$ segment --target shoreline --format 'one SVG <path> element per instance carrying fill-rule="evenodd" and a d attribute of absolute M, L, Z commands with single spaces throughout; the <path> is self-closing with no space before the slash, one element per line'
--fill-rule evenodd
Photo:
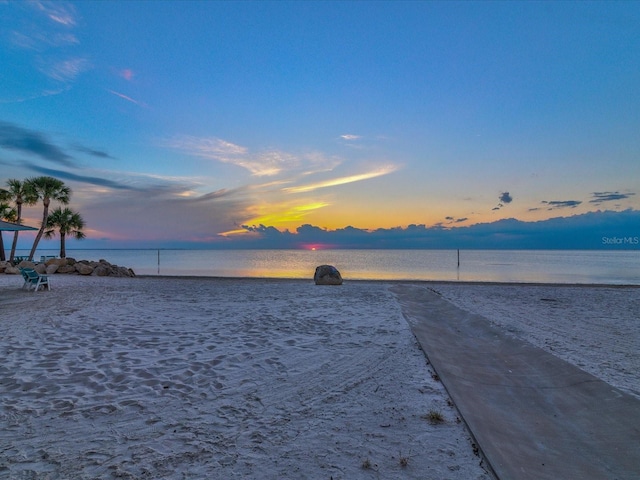
<path fill-rule="evenodd" d="M 564 283 L 542 282 L 509 282 L 487 281 L 462 281 L 440 280 L 385 279 L 354 279 L 344 278 L 344 284 L 349 283 L 374 283 L 378 284 L 382 283 L 397 284 L 423 284 L 470 285 L 489 285 L 525 286 L 572 287 L 601 288 L 635 288 L 640 289 L 640 284 L 618 284 L 596 283 Z M 308 279 L 291 277 L 292 278 L 280 277 L 254 277 L 210 276 L 188 275 L 170 275 L 136 274 L 134 278 L 149 279 L 155 278 L 180 279 L 206 279 L 226 281 L 227 280 L 235 280 L 258 281 L 262 280 L 271 281 L 285 281 L 314 282 L 312 277 Z"/>
<path fill-rule="evenodd" d="M 115 264 L 130 267 L 139 276 L 190 276 L 284 278 L 311 278 L 317 266 L 323 264 L 334 265 L 345 279 L 396 281 L 471 282 L 524 283 L 640 285 L 640 257 L 633 251 L 623 252 L 526 250 L 522 251 L 500 250 L 466 252 L 458 265 L 454 250 L 402 250 L 392 249 L 381 252 L 368 250 L 320 250 L 316 251 L 298 250 L 178 250 L 158 256 L 157 249 L 129 250 L 68 250 L 68 256 L 75 258 L 104 258 Z"/>
<path fill-rule="evenodd" d="M 574 283 L 552 282 L 527 282 L 509 281 L 475 280 L 399 279 L 377 279 L 343 278 L 344 283 L 357 283 L 422 284 L 471 285 L 485 285 L 526 286 L 605 288 L 640 288 L 640 284 L 630 283 Z M 225 281 L 230 280 L 257 281 L 288 281 L 313 282 L 313 278 L 287 277 L 245 276 L 194 275 L 139 274 L 135 274 L 131 277 L 125 277 L 114 275 L 105 275 L 105 277 L 151 279 L 159 278 L 174 279 L 204 279 Z M 54 278 L 76 277 L 83 278 L 92 278 L 96 275 L 84 275 L 77 273 L 63 273 L 55 272 L 48 275 Z M 0 273 L 0 278 L 6 277 L 20 277 L 18 273 Z M 130 267 L 120 267 L 134 271 Z"/>

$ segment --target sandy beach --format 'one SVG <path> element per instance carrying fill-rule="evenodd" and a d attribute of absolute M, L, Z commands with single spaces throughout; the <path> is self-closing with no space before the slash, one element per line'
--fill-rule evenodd
<path fill-rule="evenodd" d="M 128 278 L 53 276 L 51 292 L 20 291 L 21 277 L 0 274 L 0 409 L 0 478 L 67 479 L 81 478 L 180 479 L 216 478 L 295 479 L 492 479 L 456 409 L 419 347 L 387 282 L 348 282 L 338 287 L 316 287 L 312 281 L 151 277 Z M 497 326 L 565 359 L 633 395 L 640 396 L 640 321 L 640 288 L 500 285 L 421 283 L 460 307 L 483 315 Z"/>

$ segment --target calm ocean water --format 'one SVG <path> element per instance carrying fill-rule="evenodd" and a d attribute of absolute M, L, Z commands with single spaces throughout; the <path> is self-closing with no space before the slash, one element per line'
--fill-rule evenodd
<path fill-rule="evenodd" d="M 132 268 L 139 275 L 173 275 L 312 279 L 316 266 L 323 264 L 335 265 L 345 279 L 371 280 L 375 279 L 402 280 L 472 281 L 585 284 L 590 283 L 640 285 L 640 250 L 606 251 L 461 250 L 459 268 L 457 250 L 179 250 L 162 249 L 158 250 L 68 250 L 67 255 L 76 259 L 97 260 L 103 258 L 111 263 Z M 39 250 L 36 256 L 57 254 L 52 250 Z"/>

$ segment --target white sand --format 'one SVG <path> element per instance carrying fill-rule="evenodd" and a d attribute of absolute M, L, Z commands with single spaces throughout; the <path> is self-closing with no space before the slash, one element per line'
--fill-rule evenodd
<path fill-rule="evenodd" d="M 0 274 L 0 478 L 23 479 L 131 478 L 140 479 L 306 479 L 491 479 L 473 452 L 472 442 L 441 384 L 431 378 L 432 372 L 385 282 L 346 282 L 342 287 L 319 287 L 308 281 L 150 278 L 121 279 L 56 275 L 51 292 L 21 292 L 21 277 Z M 640 288 L 440 284 L 424 284 L 462 308 L 482 314 L 499 327 L 573 363 L 620 388 L 640 397 Z M 434 425 L 422 418 L 432 409 L 442 413 L 446 422 Z"/>
<path fill-rule="evenodd" d="M 21 292 L 21 277 L 0 274 L 0 478 L 33 479 L 123 478 L 138 479 L 361 479 L 491 479 L 473 453 L 472 442 L 441 384 L 436 380 L 386 284 L 354 282 L 338 287 L 320 287 L 306 281 L 141 278 L 127 279 L 53 275 L 51 292 Z M 442 413 L 445 423 L 433 425 L 423 418 L 431 409 Z"/>

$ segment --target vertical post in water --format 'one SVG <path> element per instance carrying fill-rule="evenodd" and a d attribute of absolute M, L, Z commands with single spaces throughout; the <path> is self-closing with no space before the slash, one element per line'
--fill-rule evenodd
<path fill-rule="evenodd" d="M 158 249 L 157 254 L 157 273 L 159 276 L 160 272 L 160 249 Z"/>
<path fill-rule="evenodd" d="M 460 263 L 460 251 L 458 248 L 457 253 L 457 265 L 459 269 Z"/>

